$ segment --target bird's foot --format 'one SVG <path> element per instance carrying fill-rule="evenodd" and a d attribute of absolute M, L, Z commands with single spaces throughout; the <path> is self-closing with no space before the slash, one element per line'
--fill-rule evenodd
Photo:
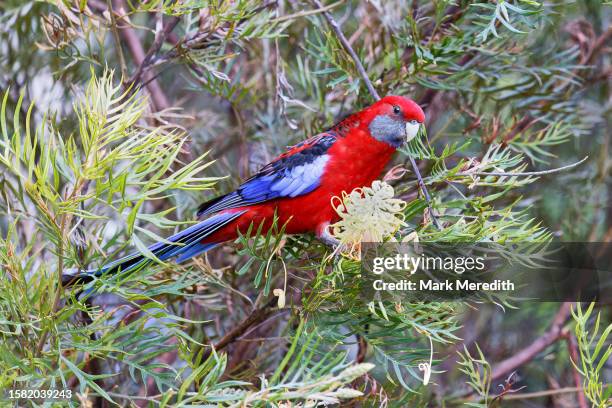
<path fill-rule="evenodd" d="M 326 245 L 331 247 L 335 250 L 342 245 L 340 240 L 339 240 L 332 235 L 327 229 L 325 229 L 322 234 L 318 237 L 320 241 L 324 243 Z"/>
<path fill-rule="evenodd" d="M 342 256 L 342 253 L 348 252 L 348 247 L 330 233 L 326 227 L 318 237 L 319 240 L 326 245 L 332 248 L 333 251 L 329 258 L 334 257 L 335 261 L 339 261 Z"/>

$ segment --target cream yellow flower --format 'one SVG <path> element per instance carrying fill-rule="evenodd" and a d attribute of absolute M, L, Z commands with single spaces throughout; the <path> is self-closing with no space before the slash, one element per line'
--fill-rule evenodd
<path fill-rule="evenodd" d="M 347 255 L 354 257 L 359 250 L 361 242 L 381 242 L 397 231 L 403 224 L 403 216 L 402 212 L 406 204 L 403 200 L 394 198 L 394 188 L 384 181 L 375 180 L 371 187 L 357 188 L 348 194 L 343 192 L 342 197 L 332 197 L 332 205 L 340 217 L 340 221 L 330 226 L 330 233 L 342 242 L 340 250 Z"/>

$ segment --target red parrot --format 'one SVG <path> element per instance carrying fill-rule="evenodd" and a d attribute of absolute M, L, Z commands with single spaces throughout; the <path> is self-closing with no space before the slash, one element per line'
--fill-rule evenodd
<path fill-rule="evenodd" d="M 399 96 L 386 96 L 370 106 L 349 116 L 326 131 L 310 138 L 292 147 L 265 166 L 231 193 L 216 198 L 201 205 L 196 213 L 202 221 L 168 238 L 166 242 L 158 242 L 148 248 L 161 261 L 177 257 L 176 262 L 182 262 L 227 241 L 237 239 L 238 231 L 245 233 L 252 223 L 257 227 L 262 223 L 264 233 L 268 231 L 276 214 L 279 225 L 286 225 L 285 232 L 289 234 L 314 233 L 324 242 L 330 244 L 338 243 L 327 231 L 327 226 L 337 221 L 339 217 L 331 204 L 332 197 L 369 185 L 378 178 L 398 147 L 415 137 L 425 118 L 423 110 L 413 100 Z M 101 274 L 134 269 L 150 260 L 139 253 L 134 253 L 95 270 L 67 272 L 64 277 L 64 282 L 86 281 Z"/>

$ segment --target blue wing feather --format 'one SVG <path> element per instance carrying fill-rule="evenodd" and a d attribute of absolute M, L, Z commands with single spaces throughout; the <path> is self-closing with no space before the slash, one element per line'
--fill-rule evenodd
<path fill-rule="evenodd" d="M 198 211 L 198 216 L 205 216 L 220 211 L 264 202 L 281 198 L 292 198 L 309 193 L 316 189 L 320 184 L 326 163 L 329 159 L 327 152 L 337 139 L 337 135 L 333 132 L 328 132 L 316 136 L 295 146 L 272 162 L 267 165 L 256 174 L 241 185 L 236 191 L 203 204 Z"/>

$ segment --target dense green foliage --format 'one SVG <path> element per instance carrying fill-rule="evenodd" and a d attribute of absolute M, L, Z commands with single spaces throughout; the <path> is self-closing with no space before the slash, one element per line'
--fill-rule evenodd
<path fill-rule="evenodd" d="M 496 306 L 456 303 L 364 303 L 355 287 L 361 264 L 350 256 L 337 256 L 312 236 L 284 236 L 282 224 L 267 235 L 255 226 L 236 241 L 182 265 L 155 263 L 134 273 L 96 279 L 82 288 L 62 288 L 59 277 L 64 269 L 96 267 L 135 249 L 151 257 L 146 246 L 191 223 L 197 204 L 233 187 L 288 146 L 320 131 L 346 114 L 373 102 L 355 65 L 316 5 L 299 1 L 27 1 L 0 2 L 0 360 L 0 399 L 9 388 L 70 388 L 79 394 L 70 404 L 98 403 L 159 406 L 313 406 L 323 403 L 362 406 L 516 406 L 526 397 L 541 405 L 577 406 L 582 396 L 596 407 L 606 407 L 610 398 L 610 311 L 575 304 L 571 321 L 562 320 L 558 338 L 521 369 L 519 381 L 491 377 L 496 365 L 546 331 L 559 304 L 520 303 L 514 311 Z M 422 241 L 520 243 L 560 238 L 567 241 L 610 241 L 610 225 L 610 26 L 612 7 L 601 1 L 379 1 L 330 2 L 325 8 L 338 20 L 379 93 L 411 96 L 426 109 L 426 129 L 397 155 L 397 167 L 387 177 L 401 200 L 404 224 L 394 236 Z M 407 160 L 417 158 L 442 228 L 437 229 Z M 431 356 L 433 361 L 430 383 L 422 384 Z M 545 173 L 566 165 L 566 171 Z M 543 395 L 527 394 L 551 389 Z"/>

